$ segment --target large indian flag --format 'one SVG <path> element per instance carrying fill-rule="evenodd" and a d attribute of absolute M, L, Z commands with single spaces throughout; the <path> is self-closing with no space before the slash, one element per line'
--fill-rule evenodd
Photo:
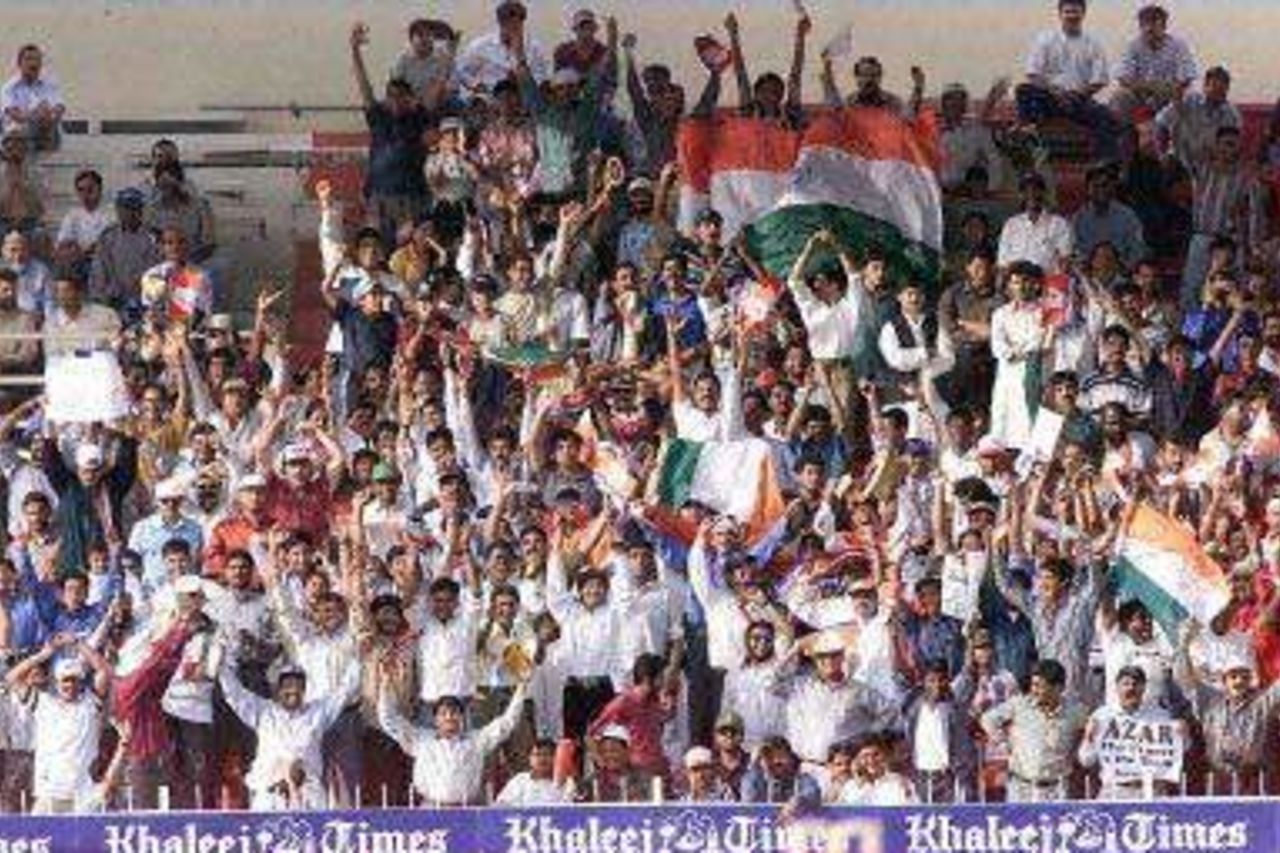
<path fill-rule="evenodd" d="M 782 494 L 773 450 L 767 442 L 755 438 L 717 442 L 696 442 L 676 438 L 666 445 L 654 485 L 655 496 L 661 504 L 671 508 L 679 508 L 692 499 L 722 514 L 730 515 L 745 527 L 745 538 L 748 543 L 756 543 L 770 532 L 785 517 L 786 505 Z"/>
<path fill-rule="evenodd" d="M 855 254 L 874 244 L 886 251 L 892 272 L 932 281 L 938 277 L 943 230 L 941 192 L 936 175 L 940 160 L 935 120 L 930 112 L 911 122 L 890 111 L 872 108 L 850 108 L 814 114 L 802 131 L 791 130 L 769 121 L 730 115 L 682 123 L 678 146 L 682 177 L 681 224 L 688 228 L 699 211 L 710 206 L 724 216 L 726 240 L 743 230 L 752 253 L 775 275 L 786 275 L 810 234 L 823 227 L 834 231 Z"/>
<path fill-rule="evenodd" d="M 1190 529 L 1146 504 L 1137 507 L 1120 542 L 1115 567 L 1115 580 L 1119 597 L 1132 597 L 1142 601 L 1171 636 L 1176 636 L 1176 626 L 1189 616 L 1206 625 L 1225 606 L 1229 597 L 1229 588 L 1223 571 L 1203 550 Z"/>

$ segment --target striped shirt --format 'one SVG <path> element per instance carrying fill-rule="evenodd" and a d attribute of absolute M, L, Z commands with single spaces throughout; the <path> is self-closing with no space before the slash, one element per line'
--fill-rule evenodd
<path fill-rule="evenodd" d="M 1096 414 L 1109 403 L 1116 402 L 1123 404 L 1131 415 L 1142 416 L 1149 414 L 1152 404 L 1151 391 L 1147 382 L 1130 370 L 1126 369 L 1115 374 L 1099 370 L 1086 377 L 1081 386 L 1080 408 L 1087 412 Z"/>
<path fill-rule="evenodd" d="M 1244 167 L 1224 168 L 1211 164 L 1196 166 L 1193 171 L 1193 226 L 1196 233 L 1204 235 L 1230 235 L 1242 246 L 1266 236 L 1265 198 L 1262 187 L 1253 173 Z"/>

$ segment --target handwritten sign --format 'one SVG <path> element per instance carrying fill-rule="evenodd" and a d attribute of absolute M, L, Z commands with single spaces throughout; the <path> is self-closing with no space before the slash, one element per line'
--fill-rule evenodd
<path fill-rule="evenodd" d="M 1118 713 L 1104 721 L 1098 739 L 1098 758 L 1104 777 L 1108 776 L 1118 782 L 1133 782 L 1151 778 L 1158 781 L 1178 782 L 1181 776 L 1185 744 L 1181 725 L 1176 720 Z"/>

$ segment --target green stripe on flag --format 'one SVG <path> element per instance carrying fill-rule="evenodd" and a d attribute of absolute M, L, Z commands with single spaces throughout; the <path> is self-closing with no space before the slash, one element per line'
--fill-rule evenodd
<path fill-rule="evenodd" d="M 921 283 L 929 293 L 936 294 L 941 282 L 941 265 L 939 253 L 925 244 L 908 239 L 895 226 L 847 207 L 832 204 L 792 205 L 772 211 L 746 228 L 747 244 L 753 255 L 773 274 L 783 278 L 787 275 L 811 234 L 823 228 L 830 230 L 858 258 L 870 247 L 875 246 L 885 252 L 889 272 L 894 279 L 911 278 Z M 830 254 L 818 251 L 811 269 L 818 269 L 837 261 Z"/>
<path fill-rule="evenodd" d="M 694 483 L 702 449 L 703 443 L 674 438 L 668 445 L 663 458 L 658 484 L 658 497 L 661 504 L 678 509 L 688 500 Z"/>
<path fill-rule="evenodd" d="M 1169 637 L 1176 637 L 1179 624 L 1189 616 L 1189 611 L 1136 565 L 1123 556 L 1118 556 L 1114 563 L 1112 577 L 1117 600 L 1131 598 L 1136 599 L 1144 604 L 1150 612 L 1154 621 L 1161 625 Z"/>

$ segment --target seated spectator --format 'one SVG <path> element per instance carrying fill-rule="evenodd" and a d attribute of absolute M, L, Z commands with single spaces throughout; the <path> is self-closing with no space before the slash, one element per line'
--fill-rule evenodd
<path fill-rule="evenodd" d="M 497 29 L 471 40 L 457 57 L 456 74 L 459 86 L 466 96 L 490 96 L 498 83 L 514 76 L 519 64 L 519 54 L 523 52 L 532 77 L 539 83 L 547 80 L 554 68 L 549 65 L 539 45 L 526 34 L 525 23 L 528 11 L 520 0 L 503 0 L 495 10 Z"/>
<path fill-rule="evenodd" d="M 33 149 L 38 151 L 56 149 L 60 143 L 61 122 L 65 109 L 59 86 L 43 74 L 43 51 L 36 44 L 25 44 L 18 50 L 16 73 L 0 88 L 0 113 L 4 114 L 0 127 L 5 135 L 16 133 L 26 139 Z"/>
<path fill-rule="evenodd" d="M 1168 32 L 1169 12 L 1159 3 L 1148 3 L 1140 8 L 1137 15 L 1140 34 L 1128 43 L 1115 67 L 1114 74 L 1117 90 L 1112 97 L 1111 106 L 1123 122 L 1133 118 L 1137 109 L 1142 108 L 1153 115 L 1168 104 L 1181 101 L 1198 76 L 1198 71 L 1192 51 L 1184 40 Z"/>
<path fill-rule="evenodd" d="M 77 264 L 86 273 L 97 243 L 103 232 L 115 222 L 113 211 L 101 205 L 103 188 L 102 175 L 91 169 L 82 171 L 76 175 L 74 184 L 79 203 L 65 214 L 59 227 L 54 249 L 64 263 Z"/>
<path fill-rule="evenodd" d="M 389 73 L 388 81 L 397 80 L 407 83 L 423 108 L 433 114 L 445 106 L 455 95 L 452 78 L 460 34 L 444 21 L 419 18 L 412 21 L 408 28 L 408 44 L 398 56 Z"/>
<path fill-rule="evenodd" d="M 1108 243 L 1114 248 L 1124 269 L 1131 271 L 1147 253 L 1142 224 L 1131 208 L 1116 199 L 1116 171 L 1110 163 L 1092 166 L 1086 174 L 1088 201 L 1076 213 L 1072 221 L 1074 249 L 1080 257 L 1089 258 L 1100 243 Z"/>
<path fill-rule="evenodd" d="M 1086 7 L 1086 0 L 1058 0 L 1059 29 L 1041 32 L 1033 42 L 1026 60 L 1027 81 L 1018 86 L 1015 93 L 1020 121 L 1035 124 L 1049 118 L 1061 117 L 1082 125 L 1091 135 L 1096 157 L 1115 157 L 1118 153 L 1118 123 L 1109 110 L 1094 99 L 1110 80 L 1106 56 L 1100 43 L 1083 29 Z"/>
<path fill-rule="evenodd" d="M 119 309 L 139 300 L 139 284 L 144 273 L 161 260 L 154 236 L 144 226 L 145 195 L 137 188 L 127 188 L 116 192 L 114 223 L 107 226 L 99 235 L 89 271 L 89 294 L 95 300 Z"/>
<path fill-rule="evenodd" d="M 29 237 L 34 236 L 45 213 L 47 194 L 37 174 L 32 170 L 29 160 L 29 144 L 26 137 L 16 132 L 9 132 L 0 139 L 0 228 L 6 233 L 16 230 Z"/>

